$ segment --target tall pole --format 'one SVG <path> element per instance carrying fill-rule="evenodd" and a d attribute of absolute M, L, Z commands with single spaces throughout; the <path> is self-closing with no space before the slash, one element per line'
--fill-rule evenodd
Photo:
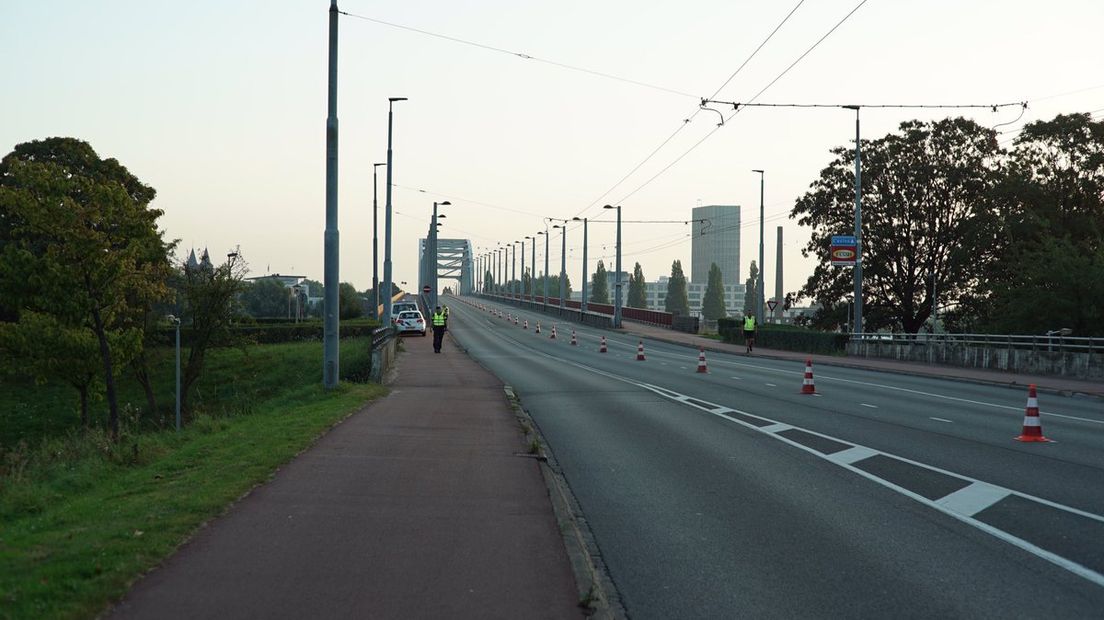
<path fill-rule="evenodd" d="M 860 106 L 843 106 L 846 108 L 855 110 L 856 143 L 855 148 L 855 223 L 856 255 L 854 271 L 854 320 L 852 332 L 858 334 L 863 333 L 863 321 L 862 312 L 863 308 L 862 285 L 862 248 L 861 225 L 861 154 L 860 131 Z"/>
<path fill-rule="evenodd" d="M 392 309 L 391 298 L 393 287 L 393 277 L 391 256 L 392 252 L 392 189 L 393 167 L 393 103 L 397 101 L 405 101 L 407 98 L 389 98 L 388 127 L 387 173 L 385 216 L 385 244 L 384 267 L 384 317 L 383 324 L 388 326 L 392 325 Z"/>
<path fill-rule="evenodd" d="M 560 289 L 559 293 L 560 303 L 560 308 L 565 309 L 566 285 L 566 230 L 567 224 L 565 219 L 562 229 L 561 271 L 560 276 Z"/>
<path fill-rule="evenodd" d="M 777 226 L 776 257 L 776 270 L 775 293 L 776 306 L 772 316 L 775 323 L 781 323 L 784 308 L 783 299 L 783 226 Z"/>
<path fill-rule="evenodd" d="M 502 247 L 496 250 L 497 273 L 496 284 L 498 293 L 500 294 L 504 291 L 503 287 L 502 278 L 502 262 L 503 264 Z"/>
<path fill-rule="evenodd" d="M 438 210 L 438 202 L 433 202 L 433 212 L 430 230 L 432 242 L 430 247 L 427 252 L 426 262 L 427 276 L 426 283 L 431 287 L 431 291 L 429 301 L 429 308 L 432 310 L 438 306 L 437 291 L 437 271 L 436 267 L 437 253 L 437 232 Z"/>
<path fill-rule="evenodd" d="M 180 405 L 181 401 L 181 376 L 180 353 L 180 326 L 181 322 L 179 318 L 172 318 L 176 328 L 175 353 L 176 370 L 175 415 L 176 431 L 181 431 L 181 409 Z"/>
<path fill-rule="evenodd" d="M 525 256 L 524 247 L 525 243 L 524 238 L 520 241 L 521 247 L 520 265 L 521 275 L 518 286 L 519 298 L 523 300 L 524 298 L 524 287 L 523 283 L 525 272 L 525 262 L 524 260 Z"/>
<path fill-rule="evenodd" d="M 546 240 L 545 259 L 544 281 L 543 294 L 544 304 L 546 311 L 548 306 L 549 290 L 549 246 L 550 233 L 549 235 L 546 219 L 546 230 L 544 235 Z"/>
<path fill-rule="evenodd" d="M 621 205 L 616 206 L 617 214 L 616 237 L 616 265 L 615 288 L 614 313 L 614 328 L 620 328 L 622 319 L 622 297 L 621 293 L 622 285 L 621 279 L 622 267 L 622 242 L 621 219 Z"/>
<path fill-rule="evenodd" d="M 530 304 L 535 300 L 535 286 L 536 282 L 535 275 L 536 262 L 535 260 L 536 236 L 529 237 L 532 242 L 531 246 L 531 262 L 530 285 Z"/>
<path fill-rule="evenodd" d="M 338 219 L 338 129 L 337 106 L 338 18 L 337 0 L 331 0 L 329 12 L 328 95 L 328 111 L 326 125 L 326 226 L 324 236 L 324 285 L 325 289 L 324 312 L 324 356 L 323 363 L 324 387 L 330 389 L 337 386 L 339 374 L 339 326 L 338 322 L 339 290 L 339 242 Z"/>
<path fill-rule="evenodd" d="M 765 312 L 764 269 L 765 271 L 764 260 L 764 185 L 765 174 L 763 170 L 755 170 L 760 174 L 761 180 L 760 223 L 759 256 L 757 284 L 757 305 L 756 318 L 758 322 L 765 323 Z"/>
<path fill-rule="evenodd" d="M 517 288 L 516 280 L 517 282 L 517 243 L 516 241 L 510 244 L 511 250 L 511 268 L 510 289 L 511 295 L 515 295 Z"/>
<path fill-rule="evenodd" d="M 373 276 L 372 285 L 375 298 L 372 313 L 374 318 L 379 319 L 379 305 L 380 301 L 378 273 L 378 177 L 377 171 L 378 167 L 386 165 L 386 163 L 375 163 L 373 166 Z"/>
<path fill-rule="evenodd" d="M 584 229 L 584 236 L 582 256 L 582 281 L 581 296 L 580 311 L 584 313 L 587 311 L 587 295 L 588 261 L 587 257 L 588 241 L 587 218 L 582 218 Z M 575 220 L 580 219 L 576 217 Z"/>

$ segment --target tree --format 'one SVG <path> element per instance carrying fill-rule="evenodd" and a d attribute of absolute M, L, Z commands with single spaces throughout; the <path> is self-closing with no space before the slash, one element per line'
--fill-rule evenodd
<path fill-rule="evenodd" d="M 363 309 L 360 296 L 352 283 L 342 282 L 339 288 L 339 320 L 346 320 L 360 317 L 363 313 Z"/>
<path fill-rule="evenodd" d="M 665 311 L 677 315 L 689 315 L 689 305 L 687 291 L 687 283 L 680 260 L 675 260 L 672 265 L 671 275 L 668 281 L 667 295 L 665 301 Z"/>
<path fill-rule="evenodd" d="M 494 277 L 490 270 L 487 270 L 484 275 L 483 290 L 484 293 L 493 293 L 495 289 Z"/>
<path fill-rule="evenodd" d="M 240 253 L 229 255 L 226 262 L 218 265 L 205 261 L 194 268 L 184 261 L 181 266 L 180 316 L 188 352 L 181 372 L 181 411 L 190 412 L 190 397 L 193 386 L 203 373 L 207 351 L 214 346 L 230 344 L 233 338 L 231 328 L 233 320 L 239 316 L 240 306 L 238 300 L 245 285 L 244 276 L 248 268 Z"/>
<path fill-rule="evenodd" d="M 745 316 L 750 315 L 754 315 L 758 313 L 758 268 L 756 261 L 752 260 L 750 266 L 750 272 L 749 277 L 745 283 L 745 296 L 743 310 Z M 763 317 L 755 317 L 760 321 Z"/>
<path fill-rule="evenodd" d="M 592 277 L 592 287 L 589 302 L 597 304 L 610 304 L 607 271 L 602 260 L 599 259 L 596 270 Z"/>
<path fill-rule="evenodd" d="M 999 252 L 972 308 L 977 312 L 952 312 L 943 318 L 953 327 L 995 331 L 1003 333 L 1035 333 L 1069 326 L 1078 336 L 1104 335 L 1099 309 L 1104 308 L 1104 295 L 1099 287 L 1104 239 L 1104 121 L 1093 121 L 1089 114 L 1070 114 L 1028 124 L 1015 140 L 1005 175 L 994 194 L 1003 225 Z M 1045 303 L 1023 303 L 1027 300 L 1045 300 Z"/>
<path fill-rule="evenodd" d="M 256 318 L 278 318 L 288 316 L 288 309 L 289 291 L 282 281 L 275 278 L 265 278 L 258 279 L 242 286 L 241 301 L 245 311 L 250 315 Z"/>
<path fill-rule="evenodd" d="M 522 276 L 522 281 L 523 291 L 524 295 L 528 296 L 532 294 L 532 289 L 533 283 L 530 269 L 524 269 Z"/>
<path fill-rule="evenodd" d="M 707 286 L 703 298 L 702 313 L 704 318 L 708 320 L 715 320 L 727 316 L 727 310 L 725 306 L 722 273 L 716 263 L 712 263 L 709 273 Z"/>
<path fill-rule="evenodd" d="M 646 286 L 641 266 L 637 261 L 633 272 L 630 276 L 628 292 L 627 306 L 633 308 L 647 308 Z"/>
<path fill-rule="evenodd" d="M 962 117 L 929 122 L 909 121 L 900 124 L 898 132 L 863 143 L 862 190 L 863 194 L 862 245 L 865 330 L 892 328 L 917 332 L 930 317 L 933 290 L 942 304 L 958 306 L 968 302 L 1000 250 L 999 221 L 989 205 L 999 169 L 996 133 Z M 814 231 L 802 254 L 816 254 L 819 263 L 799 294 L 817 300 L 826 308 L 844 304 L 853 291 L 853 271 L 831 266 L 828 254 L 831 236 L 854 230 L 854 154 L 851 148 L 838 147 L 832 151 L 835 158 L 794 206 L 790 216 Z"/>
<path fill-rule="evenodd" d="M 142 183 L 115 159 L 101 159 L 88 143 L 72 138 L 51 138 L 17 145 L 0 163 L 0 287 L 19 313 L 30 311 L 49 315 L 67 329 L 89 328 L 95 334 L 109 410 L 109 429 L 113 438 L 119 438 L 118 400 L 115 381 L 116 369 L 135 355 L 142 344 L 142 316 L 152 302 L 167 295 L 165 280 L 169 248 L 155 222 L 163 212 L 149 207 L 156 190 Z"/>

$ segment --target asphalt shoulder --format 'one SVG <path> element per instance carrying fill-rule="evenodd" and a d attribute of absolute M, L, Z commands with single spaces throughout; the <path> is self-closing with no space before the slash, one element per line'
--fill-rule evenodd
<path fill-rule="evenodd" d="M 581 618 L 575 581 L 538 462 L 523 456 L 522 435 L 500 382 L 446 338 L 442 354 L 433 354 L 431 337 L 406 337 L 390 394 L 356 413 L 197 534 L 161 567 L 142 579 L 108 616 L 118 618 L 272 617 L 490 617 Z"/>

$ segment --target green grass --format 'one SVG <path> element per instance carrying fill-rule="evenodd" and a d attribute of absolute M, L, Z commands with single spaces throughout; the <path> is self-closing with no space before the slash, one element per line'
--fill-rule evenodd
<path fill-rule="evenodd" d="M 6 426 L 12 416 L 32 416 L 21 424 L 31 441 L 7 447 L 0 462 L 0 618 L 66 618 L 95 616 L 125 593 L 132 581 L 171 554 L 200 524 L 222 512 L 226 506 L 310 444 L 319 434 L 385 391 L 378 385 L 344 383 L 332 392 L 321 389 L 321 343 L 310 342 L 216 350 L 211 357 L 208 372 L 198 385 L 197 414 L 184 431 L 156 430 L 164 415 L 142 423 L 131 406 L 120 443 L 111 443 L 101 429 L 81 433 L 72 428 L 75 417 L 64 386 L 4 385 L 0 390 L 0 425 Z M 368 343 L 364 340 L 342 341 L 342 368 L 355 373 L 366 361 Z M 157 364 L 156 379 L 159 393 L 166 384 L 171 399 L 172 371 L 171 365 Z M 144 402 L 141 391 L 124 379 L 120 402 Z M 33 419 L 34 415 L 49 417 L 48 423 Z"/>

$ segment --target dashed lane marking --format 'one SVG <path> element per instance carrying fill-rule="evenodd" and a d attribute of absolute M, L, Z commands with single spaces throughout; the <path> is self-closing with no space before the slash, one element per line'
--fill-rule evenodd
<path fill-rule="evenodd" d="M 936 417 L 930 417 L 928 418 L 937 421 L 948 423 L 953 423 L 953 421 L 952 420 Z"/>
<path fill-rule="evenodd" d="M 862 406 L 875 409 L 878 408 L 876 405 L 865 403 L 860 403 L 861 405 Z"/>

